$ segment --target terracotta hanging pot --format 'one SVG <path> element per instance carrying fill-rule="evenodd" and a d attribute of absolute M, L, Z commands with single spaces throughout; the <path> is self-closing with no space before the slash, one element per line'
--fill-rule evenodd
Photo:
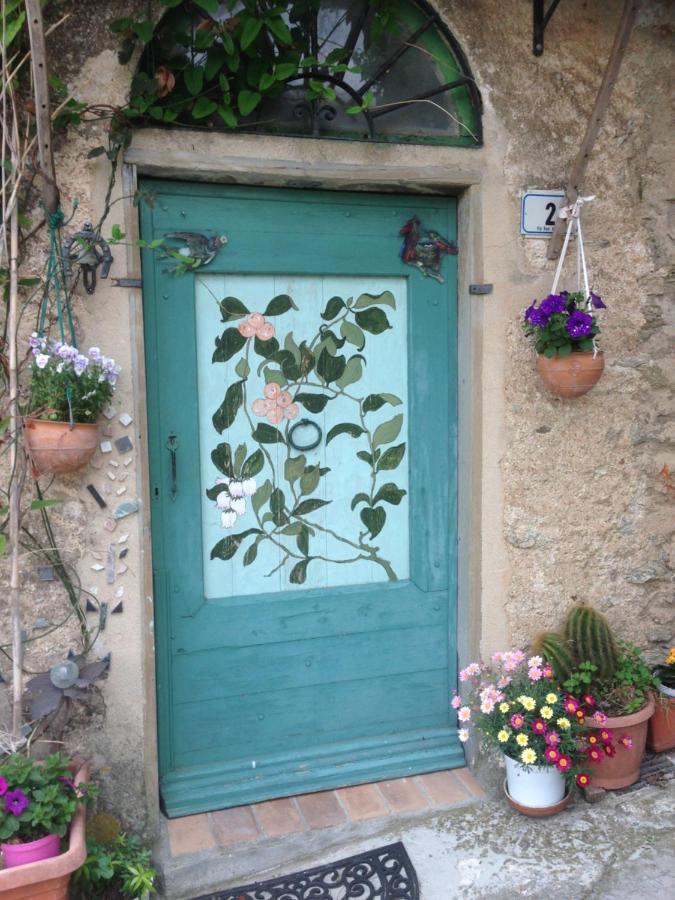
<path fill-rule="evenodd" d="M 655 698 L 655 712 L 649 722 L 647 745 L 650 749 L 656 752 L 661 752 L 675 748 L 675 689 L 660 685 L 659 692 Z"/>
<path fill-rule="evenodd" d="M 88 423 L 76 423 L 73 427 L 67 422 L 63 422 L 26 418 L 24 422 L 24 434 L 26 446 L 36 474 L 62 474 L 74 472 L 86 466 L 96 451 L 99 439 L 98 425 Z"/>
<path fill-rule="evenodd" d="M 550 359 L 542 354 L 537 356 L 537 369 L 540 376 L 549 390 L 555 395 L 562 398 L 572 398 L 581 396 L 591 390 L 599 380 L 604 369 L 604 356 L 601 352 L 594 356 L 592 351 L 586 352 L 573 352 L 565 357 L 556 356 Z"/>
<path fill-rule="evenodd" d="M 613 757 L 605 756 L 600 763 L 594 766 L 590 773 L 592 785 L 611 790 L 626 787 L 638 781 L 640 773 L 640 767 L 646 744 L 648 722 L 654 712 L 655 705 L 651 698 L 642 709 L 635 713 L 626 716 L 608 717 L 604 725 L 598 725 L 591 720 L 585 722 L 589 727 L 598 729 L 605 728 L 613 733 L 612 741 L 616 748 L 616 753 Z M 619 739 L 624 736 L 629 737 L 633 743 L 630 748 L 621 746 Z"/>

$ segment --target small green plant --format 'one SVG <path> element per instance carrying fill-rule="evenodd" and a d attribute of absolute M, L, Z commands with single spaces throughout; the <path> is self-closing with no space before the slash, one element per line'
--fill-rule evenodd
<path fill-rule="evenodd" d="M 100 843 L 92 838 L 87 839 L 88 854 L 85 863 L 73 876 L 73 900 L 117 900 L 117 898 L 136 898 L 136 900 L 147 900 L 155 889 L 156 873 L 151 864 L 150 851 L 143 846 L 139 838 L 135 835 L 120 833 L 107 843 Z"/>
<path fill-rule="evenodd" d="M 654 688 L 654 678 L 639 649 L 629 642 L 619 641 L 617 647 L 617 663 L 616 668 L 610 677 L 603 679 L 599 669 L 595 664 L 588 661 L 580 663 L 578 667 L 564 683 L 565 689 L 570 693 L 593 693 L 597 699 L 597 707 L 607 715 L 629 715 L 643 708 L 648 701 L 649 694 Z"/>
<path fill-rule="evenodd" d="M 0 841 L 12 843 L 30 842 L 52 834 L 65 835 L 79 804 L 89 804 L 95 794 L 95 788 L 91 785 L 74 785 L 68 759 L 64 754 L 55 754 L 40 762 L 16 753 L 8 757 L 0 766 Z"/>

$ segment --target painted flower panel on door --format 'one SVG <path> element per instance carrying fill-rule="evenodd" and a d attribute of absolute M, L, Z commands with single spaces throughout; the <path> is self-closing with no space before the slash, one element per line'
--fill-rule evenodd
<path fill-rule="evenodd" d="M 404 579 L 409 576 L 407 347 L 406 280 L 402 278 L 251 276 L 211 276 L 197 278 L 197 322 L 204 587 L 206 599 Z"/>

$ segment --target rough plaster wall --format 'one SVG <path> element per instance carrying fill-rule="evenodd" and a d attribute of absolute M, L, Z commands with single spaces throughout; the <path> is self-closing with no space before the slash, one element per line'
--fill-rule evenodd
<path fill-rule="evenodd" d="M 484 151 L 460 151 L 463 164 L 483 170 L 485 181 L 483 240 L 486 281 L 495 282 L 494 295 L 484 299 L 483 321 L 482 608 L 473 612 L 482 622 L 482 650 L 487 653 L 508 639 L 520 644 L 538 628 L 555 624 L 573 598 L 585 598 L 609 610 L 621 633 L 658 649 L 673 637 L 672 584 L 673 502 L 657 475 L 665 462 L 675 471 L 672 392 L 673 363 L 671 274 L 673 226 L 667 73 L 671 68 L 669 6 L 650 2 L 633 37 L 608 118 L 590 164 L 587 187 L 599 197 L 586 219 L 593 283 L 609 302 L 602 333 L 608 368 L 596 390 L 574 403 L 552 399 L 538 383 L 532 355 L 516 324 L 523 306 L 548 292 L 551 275 L 544 241 L 520 239 L 517 234 L 519 192 L 524 188 L 562 186 L 584 129 L 618 17 L 619 0 L 604 4 L 567 0 L 557 10 L 546 36 L 546 53 L 538 60 L 531 55 L 531 10 L 519 0 L 452 1 L 440 5 L 467 53 L 486 102 Z M 91 721 L 80 720 L 69 745 L 91 755 L 103 783 L 104 800 L 136 826 L 156 800 L 144 795 L 143 775 L 144 707 L 141 664 L 142 628 L 140 581 L 142 534 L 138 515 L 109 535 L 102 527 L 108 511 L 100 512 L 83 489 L 92 480 L 114 505 L 117 485 L 128 485 L 123 499 L 141 496 L 136 453 L 125 482 L 109 481 L 107 459 L 79 478 L 60 479 L 50 492 L 69 501 L 54 517 L 85 586 L 97 587 L 99 599 L 113 599 L 104 577 L 90 569 L 109 542 L 129 532 L 129 571 L 115 584 L 125 586 L 125 614 L 110 618 L 96 652 L 113 651 L 113 667 Z M 80 99 L 119 104 L 130 74 L 118 66 L 105 22 L 141 2 L 116 3 L 71 1 L 53 5 L 51 16 L 72 9 L 72 21 L 51 40 L 53 66 Z M 130 308 L 126 292 L 102 287 L 95 297 L 76 302 L 82 346 L 97 343 L 124 366 L 115 407 L 129 411 L 133 401 Z M 412 164 L 458 159 L 445 150 L 230 138 L 232 154 L 299 156 Z M 107 178 L 102 160 L 86 161 L 86 152 L 100 141 L 100 128 L 87 125 L 60 142 L 56 163 L 65 205 L 75 195 L 81 203 L 74 225 L 99 215 Z M 66 605 L 56 589 L 47 594 L 28 570 L 24 577 L 28 628 L 47 606 L 53 616 Z M 64 629 L 31 653 L 37 667 L 57 660 L 75 636 Z M 124 251 L 117 247 L 112 275 L 126 275 Z M 108 223 L 122 222 L 122 204 L 116 204 Z M 139 447 L 134 424 L 127 432 Z M 126 430 L 115 424 L 115 438 Z"/>

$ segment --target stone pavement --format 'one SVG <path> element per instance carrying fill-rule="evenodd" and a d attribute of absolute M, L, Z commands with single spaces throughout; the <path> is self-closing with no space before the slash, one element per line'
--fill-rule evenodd
<path fill-rule="evenodd" d="M 589 805 L 578 796 L 566 811 L 550 819 L 531 820 L 511 810 L 499 792 L 503 775 L 495 765 L 488 765 L 477 775 L 485 792 L 482 796 L 466 770 L 421 777 L 445 784 L 445 800 L 433 799 L 419 778 L 402 780 L 406 785 L 389 782 L 356 790 L 323 793 L 362 797 L 350 807 L 342 795 L 339 802 L 343 814 L 338 823 L 312 823 L 307 815 L 309 795 L 289 801 L 298 815 L 282 834 L 273 835 L 285 817 L 267 818 L 254 805 L 255 834 L 247 816 L 243 831 L 239 813 L 227 812 L 235 831 L 225 838 L 223 813 L 210 814 L 208 833 L 202 830 L 207 817 L 190 817 L 170 823 L 159 844 L 156 860 L 166 881 L 165 897 L 177 900 L 319 865 L 402 839 L 419 876 L 422 900 L 503 900 L 518 897 L 552 900 L 625 900 L 636 897 L 665 899 L 675 895 L 675 780 L 660 786 L 646 785 L 635 792 L 619 795 L 608 793 L 600 803 Z M 416 797 L 414 805 L 399 809 L 390 798 Z M 191 842 L 190 819 L 201 821 Z M 385 806 L 373 806 L 373 787 L 378 798 L 385 798 Z M 464 792 L 457 793 L 457 782 L 463 782 Z M 185 843 L 176 842 L 179 830 Z"/>

